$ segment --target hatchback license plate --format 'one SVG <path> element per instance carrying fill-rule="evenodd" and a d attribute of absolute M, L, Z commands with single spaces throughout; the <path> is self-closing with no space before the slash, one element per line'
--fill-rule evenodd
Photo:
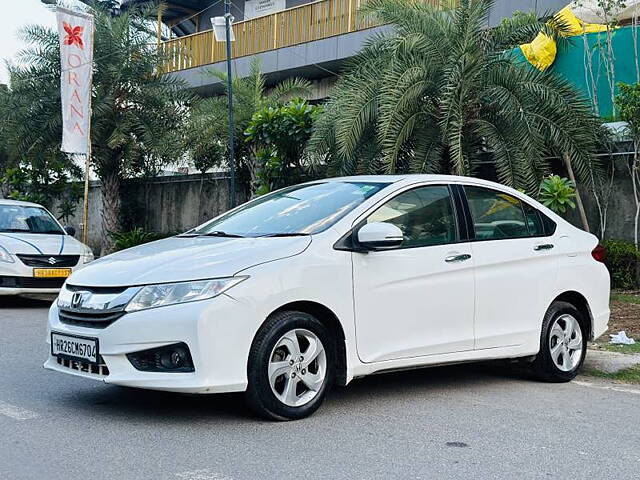
<path fill-rule="evenodd" d="M 70 276 L 71 272 L 71 268 L 33 268 L 33 276 L 36 278 L 65 278 Z"/>
<path fill-rule="evenodd" d="M 72 336 L 51 332 L 51 355 L 66 358 L 73 360 L 80 360 L 96 364 L 98 363 L 98 340 L 94 338 L 74 336 Z"/>

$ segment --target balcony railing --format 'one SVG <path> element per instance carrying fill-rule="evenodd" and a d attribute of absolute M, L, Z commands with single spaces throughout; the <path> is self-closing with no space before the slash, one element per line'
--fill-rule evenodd
<path fill-rule="evenodd" d="M 322 0 L 282 11 L 274 14 L 234 23 L 233 28 L 236 40 L 232 44 L 232 54 L 234 58 L 246 56 L 326 38 L 377 26 L 374 22 L 362 18 L 357 13 L 360 6 L 365 0 Z M 173 72 L 215 63 L 226 60 L 225 43 L 216 42 L 212 31 L 208 30 L 194 34 L 169 40 L 161 43 L 161 47 L 168 59 L 166 67 L 166 72 Z M 437 0 L 424 0 L 430 3 L 441 3 Z"/>

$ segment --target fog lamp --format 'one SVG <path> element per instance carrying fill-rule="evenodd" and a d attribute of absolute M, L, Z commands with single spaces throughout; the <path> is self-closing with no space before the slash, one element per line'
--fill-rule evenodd
<path fill-rule="evenodd" d="M 136 370 L 151 372 L 180 373 L 186 373 L 195 371 L 188 346 L 184 343 L 178 343 L 170 345 L 127 354 L 128 359 Z"/>

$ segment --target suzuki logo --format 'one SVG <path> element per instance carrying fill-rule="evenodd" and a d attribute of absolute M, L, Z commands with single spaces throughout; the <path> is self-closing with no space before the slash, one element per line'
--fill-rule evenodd
<path fill-rule="evenodd" d="M 75 292 L 72 297 L 71 302 L 71 307 L 76 308 L 80 307 L 82 303 L 83 299 L 83 293 L 81 292 Z"/>
<path fill-rule="evenodd" d="M 47 260 L 49 264 L 54 265 L 58 262 L 57 261 L 56 258 L 53 257 L 49 257 L 48 260 Z"/>

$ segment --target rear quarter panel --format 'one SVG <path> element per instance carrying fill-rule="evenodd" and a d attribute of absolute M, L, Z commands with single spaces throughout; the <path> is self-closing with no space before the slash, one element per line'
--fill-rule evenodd
<path fill-rule="evenodd" d="M 609 317 L 610 279 L 609 272 L 604 264 L 595 260 L 591 253 L 598 243 L 597 237 L 572 226 L 564 227 L 559 235 L 558 243 L 560 250 L 560 260 L 557 289 L 557 295 L 570 291 L 578 292 L 587 300 L 592 318 L 592 326 L 590 338 L 595 339 L 604 333 L 608 326 Z"/>

